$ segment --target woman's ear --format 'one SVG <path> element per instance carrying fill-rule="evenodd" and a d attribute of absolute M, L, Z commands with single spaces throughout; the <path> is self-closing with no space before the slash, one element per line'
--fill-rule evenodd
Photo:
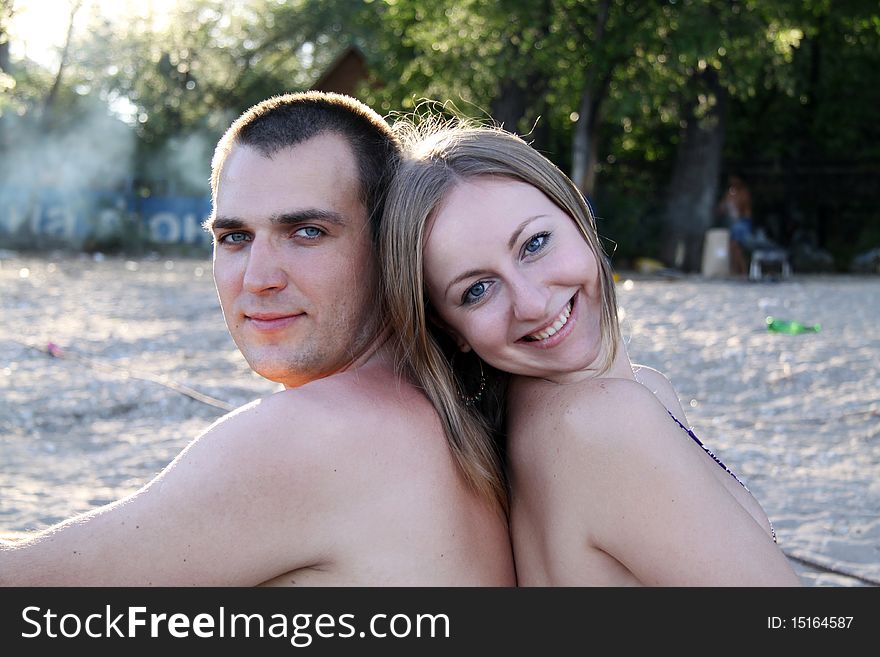
<path fill-rule="evenodd" d="M 449 336 L 456 344 L 460 351 L 465 353 L 471 351 L 471 347 L 461 335 L 453 329 L 432 310 L 428 314 L 429 321 Z"/>

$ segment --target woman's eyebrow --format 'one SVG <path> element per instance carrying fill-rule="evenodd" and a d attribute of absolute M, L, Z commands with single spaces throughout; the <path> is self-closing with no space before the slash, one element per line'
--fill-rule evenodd
<path fill-rule="evenodd" d="M 458 283 L 464 280 L 484 273 L 483 270 L 475 269 L 463 273 L 451 281 L 447 286 L 444 292 L 444 296 L 446 296 L 451 288 Z"/>
<path fill-rule="evenodd" d="M 515 247 L 514 246 L 520 235 L 527 225 L 536 219 L 547 216 L 546 214 L 540 214 L 529 217 L 519 224 L 512 234 L 510 239 L 508 242 L 508 249 L 511 250 Z"/>

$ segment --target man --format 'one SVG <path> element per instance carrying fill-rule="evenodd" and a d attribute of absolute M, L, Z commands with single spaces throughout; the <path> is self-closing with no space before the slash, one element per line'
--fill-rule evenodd
<path fill-rule="evenodd" d="M 131 496 L 68 521 L 0 551 L 0 585 L 513 585 L 514 575 L 506 523 L 497 505 L 476 493 L 451 455 L 435 412 L 421 392 L 396 376 L 383 324 L 373 240 L 385 186 L 399 155 L 397 143 L 384 121 L 361 103 L 339 95 L 310 93 L 273 98 L 252 108 L 235 122 L 217 146 L 212 173 L 213 216 L 208 222 L 215 239 L 214 277 L 228 329 L 251 367 L 264 377 L 284 384 L 286 390 L 237 410 L 213 424 L 152 481 Z"/>
<path fill-rule="evenodd" d="M 730 251 L 731 273 L 735 275 L 744 275 L 748 273 L 749 265 L 749 255 L 754 245 L 754 240 L 752 220 L 752 205 L 751 194 L 745 182 L 739 175 L 731 174 L 729 178 L 726 192 L 719 202 L 717 209 L 718 213 L 725 217 L 729 225 L 730 233 Z"/>

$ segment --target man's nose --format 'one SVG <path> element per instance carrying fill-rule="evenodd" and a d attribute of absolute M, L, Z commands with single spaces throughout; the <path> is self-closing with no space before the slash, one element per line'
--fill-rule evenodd
<path fill-rule="evenodd" d="M 538 281 L 534 281 L 524 276 L 518 276 L 511 281 L 511 285 L 514 317 L 520 321 L 532 321 L 545 319 L 550 295 L 549 287 Z"/>
<path fill-rule="evenodd" d="M 270 239 L 260 236 L 255 236 L 248 250 L 247 262 L 242 285 L 246 291 L 256 294 L 283 289 L 286 285 L 286 277 L 278 254 Z"/>

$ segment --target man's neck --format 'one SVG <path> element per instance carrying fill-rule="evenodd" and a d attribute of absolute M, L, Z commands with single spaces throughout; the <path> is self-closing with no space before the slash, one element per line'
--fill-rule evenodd
<path fill-rule="evenodd" d="M 389 339 L 392 331 L 386 326 L 372 339 L 366 345 L 362 346 L 352 358 L 340 366 L 333 368 L 322 374 L 293 383 L 283 383 L 285 389 L 293 389 L 314 381 L 347 372 L 351 372 L 376 365 L 388 365 L 392 363 L 392 357 L 389 346 Z"/>

